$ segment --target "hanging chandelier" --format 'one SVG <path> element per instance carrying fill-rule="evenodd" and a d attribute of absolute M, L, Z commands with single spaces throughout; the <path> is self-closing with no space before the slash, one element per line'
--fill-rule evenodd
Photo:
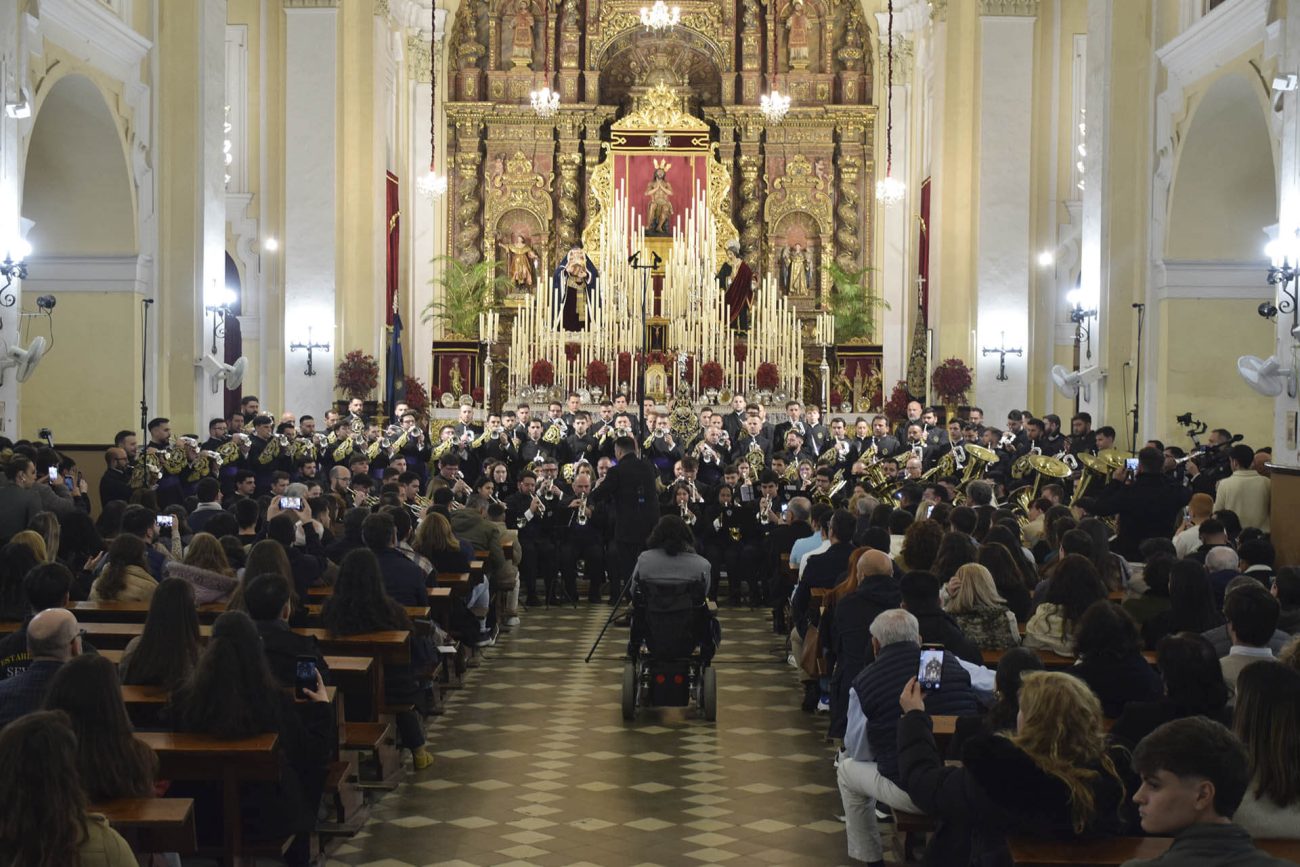
<path fill-rule="evenodd" d="M 876 199 L 887 206 L 901 202 L 906 193 L 906 184 L 892 175 L 892 94 L 894 50 L 893 41 L 893 0 L 889 0 L 888 7 L 887 46 L 887 100 L 886 143 L 886 176 L 876 184 Z"/>
<path fill-rule="evenodd" d="M 430 53 L 431 57 L 430 66 L 430 166 L 428 172 L 416 180 L 416 192 L 434 202 L 446 193 L 448 186 L 447 177 L 436 172 L 436 79 L 439 38 L 439 30 L 436 25 L 431 36 Z"/>
<path fill-rule="evenodd" d="M 668 7 L 663 0 L 655 0 L 652 7 L 642 7 L 640 11 L 640 20 L 645 29 L 657 31 L 674 28 L 680 21 L 680 9 L 676 6 Z"/>
<path fill-rule="evenodd" d="M 543 87 L 530 93 L 530 101 L 534 112 L 539 118 L 546 119 L 553 117 L 558 111 L 560 106 L 560 96 L 558 91 L 553 91 L 549 86 L 551 79 L 549 66 L 550 58 L 549 38 L 551 29 L 550 4 L 549 0 L 545 5 L 544 16 L 544 83 Z"/>
<path fill-rule="evenodd" d="M 766 121 L 773 125 L 781 123 L 791 107 L 791 97 L 774 89 L 770 94 L 763 94 L 760 99 L 760 109 Z"/>

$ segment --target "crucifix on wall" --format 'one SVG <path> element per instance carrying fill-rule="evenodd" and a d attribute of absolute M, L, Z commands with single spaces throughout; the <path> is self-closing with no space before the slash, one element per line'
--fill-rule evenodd
<path fill-rule="evenodd" d="M 999 373 L 996 378 L 999 381 L 1007 381 L 1009 378 L 1006 373 L 1005 364 L 1007 355 L 1023 356 L 1023 348 L 1007 348 L 1005 345 L 1005 332 L 1003 332 L 999 347 L 994 348 L 988 347 L 982 348 L 981 353 L 985 357 L 993 353 L 999 354 Z"/>

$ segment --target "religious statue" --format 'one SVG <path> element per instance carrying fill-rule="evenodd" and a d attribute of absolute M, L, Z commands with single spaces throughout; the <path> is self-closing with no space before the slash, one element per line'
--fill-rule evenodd
<path fill-rule="evenodd" d="M 461 364 L 461 359 L 457 358 L 453 364 L 449 374 L 450 386 L 451 393 L 458 399 L 464 393 L 464 381 Z"/>
<path fill-rule="evenodd" d="M 803 0 L 794 0 L 792 11 L 787 19 L 787 40 L 789 65 L 790 69 L 805 69 L 809 67 L 810 61 L 810 50 L 809 25 L 808 18 L 804 10 Z"/>
<path fill-rule="evenodd" d="M 670 165 L 668 161 L 655 159 L 654 163 L 655 167 L 653 176 L 645 191 L 645 199 L 647 215 L 645 231 L 647 235 L 669 235 L 671 231 L 671 223 L 673 215 L 673 205 L 672 201 L 673 189 L 671 184 L 666 178 L 666 173 Z"/>
<path fill-rule="evenodd" d="M 511 59 L 515 69 L 522 69 L 530 66 L 533 59 L 533 33 L 534 19 L 529 6 L 529 0 L 518 0 L 513 17 L 513 41 L 511 53 Z"/>
<path fill-rule="evenodd" d="M 565 261 L 555 269 L 552 281 L 552 307 L 554 316 L 564 331 L 582 331 L 588 328 L 599 301 L 598 273 L 581 245 L 574 245 L 569 251 Z"/>
<path fill-rule="evenodd" d="M 726 261 L 720 269 L 718 279 L 726 299 L 730 327 L 742 331 L 747 331 L 749 327 L 749 317 L 754 293 L 752 268 L 740 257 L 740 244 L 734 240 L 726 245 Z"/>
<path fill-rule="evenodd" d="M 535 284 L 539 261 L 534 248 L 527 242 L 522 234 L 515 233 L 513 243 L 499 242 L 506 253 L 506 269 L 509 280 L 517 290 L 526 291 Z"/>
<path fill-rule="evenodd" d="M 812 268 L 810 252 L 805 250 L 801 244 L 796 243 L 791 247 L 786 247 L 781 256 L 783 267 L 784 280 L 787 294 L 792 297 L 807 297 L 810 293 L 812 282 Z"/>

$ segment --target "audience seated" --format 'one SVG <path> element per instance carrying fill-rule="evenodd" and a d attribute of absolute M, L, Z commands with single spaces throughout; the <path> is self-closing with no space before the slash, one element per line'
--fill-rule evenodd
<path fill-rule="evenodd" d="M 169 560 L 163 567 L 163 576 L 180 578 L 193 586 L 196 601 L 199 605 L 220 602 L 227 602 L 239 583 L 235 571 L 230 565 L 224 549 L 216 537 L 206 532 L 199 532 L 194 535 L 181 560 Z"/>
<path fill-rule="evenodd" d="M 7 784 L 0 787 L 0 862 L 27 867 L 59 867 L 78 864 L 82 867 L 139 867 L 136 857 L 126 842 L 101 815 L 88 812 L 87 799 L 78 768 L 79 760 L 77 739 L 64 713 L 52 711 L 32 713 L 0 731 L 0 767 L 6 768 Z"/>
<path fill-rule="evenodd" d="M 1247 579 L 1248 583 L 1236 587 L 1225 597 L 1224 610 L 1232 646 L 1220 662 L 1223 678 L 1231 693 L 1235 692 L 1237 679 L 1245 668 L 1259 662 L 1276 662 L 1276 657 L 1268 645 L 1276 626 L 1279 608 L 1277 601 L 1270 593 L 1251 579 Z"/>
<path fill-rule="evenodd" d="M 1205 563 L 1216 604 L 1222 606 L 1228 583 L 1239 574 L 1239 558 L 1235 550 L 1224 545 L 1215 547 L 1205 553 Z"/>
<path fill-rule="evenodd" d="M 1197 493 L 1190 498 L 1188 506 L 1188 518 L 1174 536 L 1173 540 L 1177 558 L 1188 557 L 1200 547 L 1200 525 L 1212 517 L 1214 506 L 1213 498 L 1209 494 Z"/>
<path fill-rule="evenodd" d="M 269 573 L 254 577 L 247 585 L 243 599 L 248 613 L 253 620 L 262 639 L 262 648 L 271 671 L 282 687 L 295 686 L 297 661 L 299 657 L 313 657 L 325 684 L 331 683 L 329 668 L 314 636 L 294 633 L 288 624 L 292 611 L 292 588 L 279 574 Z"/>
<path fill-rule="evenodd" d="M 1277 598 L 1280 607 L 1278 623 L 1278 629 L 1290 635 L 1300 634 L 1300 567 L 1288 566 L 1277 570 L 1272 587 L 1272 593 Z"/>
<path fill-rule="evenodd" d="M 1191 632 L 1181 632 L 1161 639 L 1157 651 L 1157 663 L 1162 683 L 1162 696 L 1153 700 L 1128 702 L 1112 728 L 1112 740 L 1129 747 L 1134 746 L 1158 726 L 1171 720 L 1200 715 L 1225 724 L 1231 721 L 1231 710 L 1227 707 L 1229 694 L 1221 675 L 1218 655 L 1211 644 L 1201 635 Z"/>
<path fill-rule="evenodd" d="M 978 562 L 988 570 L 993 580 L 995 588 L 1019 623 L 1027 621 L 1032 614 L 1033 606 L 1031 593 L 1034 585 L 1027 583 L 1027 578 L 1037 583 L 1037 577 L 1022 557 L 1007 549 L 1003 544 L 987 542 L 979 547 Z"/>
<path fill-rule="evenodd" d="M 1250 759 L 1251 782 L 1233 819 L 1254 837 L 1300 839 L 1300 671 L 1285 665 L 1251 665 L 1242 670 L 1238 678 L 1234 730 L 1245 746 Z"/>
<path fill-rule="evenodd" d="M 1119 811 L 1125 796 L 1124 785 L 1104 732 L 1100 704 L 1085 684 L 1067 674 L 1055 672 L 1024 672 L 1016 730 L 1014 735 L 988 734 L 974 736 L 963 746 L 961 767 L 946 766 L 934 743 L 929 715 L 937 709 L 914 677 L 908 681 L 898 701 L 904 713 L 898 723 L 898 758 L 901 783 L 913 803 L 942 820 L 925 853 L 925 865 L 1010 863 L 1004 835 L 1057 838 L 1088 837 L 1120 833 Z"/>
<path fill-rule="evenodd" d="M 104 554 L 107 547 L 89 514 L 78 511 L 64 516 L 61 520 L 60 539 L 57 560 L 68 568 L 74 577 L 70 595 L 75 602 L 87 600 L 94 577 L 93 570 L 99 566 L 99 560 Z"/>
<path fill-rule="evenodd" d="M 396 526 L 391 516 L 381 513 L 375 513 L 366 518 L 363 525 L 362 536 L 367 547 L 374 555 L 387 594 L 400 605 L 415 606 L 428 604 L 427 576 L 419 567 L 395 548 L 397 540 Z"/>
<path fill-rule="evenodd" d="M 1045 602 L 1039 606 L 1027 623 L 1023 644 L 1028 647 L 1045 649 L 1064 656 L 1074 656 L 1074 633 L 1083 614 L 1092 603 L 1106 599 L 1107 593 L 1092 562 L 1081 554 L 1067 554 L 1054 570 Z"/>
<path fill-rule="evenodd" d="M 1215 603 L 1207 572 L 1201 563 L 1188 559 L 1180 559 L 1171 566 L 1169 581 L 1170 606 L 1168 610 L 1152 616 L 1143 626 L 1144 643 L 1148 649 L 1154 649 L 1163 636 L 1185 631 L 1204 633 L 1221 625 L 1224 621 Z"/>
<path fill-rule="evenodd" d="M 976 735 L 984 733 L 1015 732 L 1019 711 L 1019 696 L 1023 681 L 1023 674 L 1033 671 L 1041 671 L 1045 669 L 1041 656 L 1029 648 L 1017 647 L 1009 650 L 1000 657 L 995 676 L 995 699 L 987 709 L 977 715 L 957 717 L 954 732 L 947 752 L 949 759 L 959 759 L 966 740 Z"/>
<path fill-rule="evenodd" d="M 1068 671 L 1084 680 L 1099 698 L 1104 717 L 1118 718 L 1130 702 L 1155 702 L 1161 695 L 1163 687 L 1158 674 L 1142 656 L 1141 640 L 1135 622 L 1121 607 L 1107 600 L 1099 600 L 1088 607 L 1075 630 L 1075 652 L 1079 662 Z"/>
<path fill-rule="evenodd" d="M 870 626 L 877 616 L 885 611 L 899 607 L 901 600 L 898 580 L 894 573 L 894 564 L 884 551 L 867 549 L 858 558 L 855 571 L 859 580 L 858 588 L 836 602 L 833 615 L 823 631 L 831 672 L 829 688 L 830 698 L 830 712 L 829 737 L 842 739 L 847 719 L 849 691 L 854 680 L 863 667 L 875 659 L 870 638 Z"/>
<path fill-rule="evenodd" d="M 27 625 L 26 637 L 30 661 L 25 670 L 0 682 L 0 728 L 21 716 L 42 707 L 50 683 L 63 664 L 81 654 L 81 635 L 75 616 L 65 608 L 54 608 L 37 613 Z"/>
<path fill-rule="evenodd" d="M 124 650 L 118 669 L 122 684 L 152 686 L 174 689 L 189 677 L 198 659 L 200 631 L 192 585 L 180 579 L 172 578 L 163 581 L 153 595 L 141 634 L 131 639 Z"/>
<path fill-rule="evenodd" d="M 946 587 L 959 568 L 966 564 L 976 562 L 978 555 L 978 547 L 970 536 L 957 532 L 946 532 L 943 538 L 931 569 L 944 587 L 941 593 L 941 600 L 946 603 L 949 599 Z"/>
<path fill-rule="evenodd" d="M 900 568 L 904 571 L 929 571 L 938 555 L 944 533 L 938 523 L 928 518 L 916 521 L 909 525 L 904 535 L 904 539 L 897 558 Z"/>
<path fill-rule="evenodd" d="M 123 699 L 117 671 L 112 663 L 102 656 L 85 654 L 71 660 L 62 666 L 51 682 L 45 701 L 45 709 L 66 713 L 76 738 L 78 771 L 87 796 L 93 801 L 105 801 L 120 798 L 145 798 L 153 796 L 158 766 L 157 757 L 147 745 L 135 739 Z"/>
<path fill-rule="evenodd" d="M 14 631 L 0 638 L 0 681 L 26 670 L 31 658 L 27 646 L 27 626 L 34 614 L 52 608 L 64 608 L 68 606 L 71 575 L 66 567 L 58 563 L 46 563 L 31 567 L 21 582 L 27 604 L 26 609 L 21 616 L 22 626 Z M 89 650 L 90 646 L 83 641 L 83 650 Z M 4 550 L 0 550 L 1 558 Z"/>
<path fill-rule="evenodd" d="M 1141 630 L 1148 622 L 1158 615 L 1169 610 L 1171 604 L 1169 592 L 1169 580 L 1173 565 L 1176 561 L 1173 557 L 1165 555 L 1157 555 L 1146 560 L 1142 573 L 1141 580 L 1144 589 L 1141 595 L 1125 598 L 1122 602 L 1122 607 L 1132 617 Z"/>
<path fill-rule="evenodd" d="M 958 568 L 946 586 L 948 600 L 943 609 L 951 615 L 963 634 L 981 650 L 1003 650 L 1018 646 L 1020 641 L 1016 618 L 996 589 L 992 576 L 987 568 L 976 563 L 968 563 Z"/>
<path fill-rule="evenodd" d="M 942 609 L 939 602 L 940 585 L 937 578 L 929 572 L 913 571 L 903 575 L 900 581 L 901 607 L 909 611 L 918 620 L 922 643 L 940 645 L 961 659 L 975 665 L 982 664 L 982 655 L 978 646 L 965 635 L 954 617 Z"/>
<path fill-rule="evenodd" d="M 148 569 L 145 543 L 140 537 L 130 534 L 123 534 L 114 540 L 109 549 L 103 570 L 91 586 L 90 601 L 107 602 L 147 602 L 157 587 L 157 581 Z"/>
<path fill-rule="evenodd" d="M 1141 776 L 1141 784 L 1132 799 L 1139 807 L 1142 830 L 1151 835 L 1175 836 L 1169 850 L 1155 859 L 1127 861 L 1124 867 L 1280 867 L 1290 863 L 1258 851 L 1245 828 L 1231 822 L 1251 782 L 1248 754 L 1239 740 L 1222 724 L 1198 716 L 1166 722 L 1141 741 L 1133 752 L 1132 767 Z"/>
<path fill-rule="evenodd" d="M 844 747 L 838 759 L 837 778 L 845 813 L 849 857 L 872 864 L 883 864 L 883 845 L 874 809 L 878 800 L 897 810 L 918 813 L 922 811 L 902 785 L 896 730 L 900 714 L 898 694 L 916 675 L 920 667 L 922 635 L 916 617 L 902 608 L 883 612 L 871 623 L 870 632 L 875 661 L 860 672 L 852 682 Z M 953 654 L 943 651 L 941 685 L 927 696 L 930 711 L 937 714 L 972 715 L 979 709 L 969 676 Z"/>
<path fill-rule="evenodd" d="M 24 578 L 40 561 L 30 547 L 19 543 L 9 542 L 0 549 L 0 618 L 7 621 L 24 620 L 29 615 L 28 598 L 24 586 Z"/>
<path fill-rule="evenodd" d="M 315 688 L 302 690 L 306 701 L 296 704 L 290 694 L 278 685 L 267 664 L 256 627 L 244 612 L 227 612 L 215 620 L 211 637 L 189 679 L 171 694 L 170 716 L 175 728 L 234 740 L 268 732 L 276 732 L 285 761 L 279 782 L 266 784 L 246 784 L 241 792 L 242 814 L 249 839 L 276 839 L 296 835 L 285 861 L 295 867 L 309 863 L 311 830 L 315 827 L 317 807 L 323 787 L 325 770 L 338 736 L 334 716 L 323 682 L 319 678 Z M 200 799 L 196 804 L 196 817 L 213 816 L 217 805 Z"/>

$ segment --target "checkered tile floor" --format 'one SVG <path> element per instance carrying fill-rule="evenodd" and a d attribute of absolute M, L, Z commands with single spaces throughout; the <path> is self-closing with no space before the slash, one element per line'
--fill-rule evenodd
<path fill-rule="evenodd" d="M 620 696 L 626 629 L 612 627 L 589 665 L 582 660 L 609 613 L 606 605 L 533 611 L 469 673 L 465 688 L 449 693 L 446 714 L 431 720 L 429 749 L 437 756 L 432 767 L 406 776 L 404 785 L 377 804 L 365 830 L 333 851 L 330 865 L 481 867 L 485 865 L 603 866 L 715 864 L 824 865 L 847 863 L 830 745 L 822 737 L 825 719 L 800 712 L 797 676 L 777 655 L 778 641 L 764 612 L 723 608 L 724 643 L 714 660 L 718 675 L 718 718 L 715 725 L 678 709 L 642 710 L 633 724 L 621 720 Z"/>

